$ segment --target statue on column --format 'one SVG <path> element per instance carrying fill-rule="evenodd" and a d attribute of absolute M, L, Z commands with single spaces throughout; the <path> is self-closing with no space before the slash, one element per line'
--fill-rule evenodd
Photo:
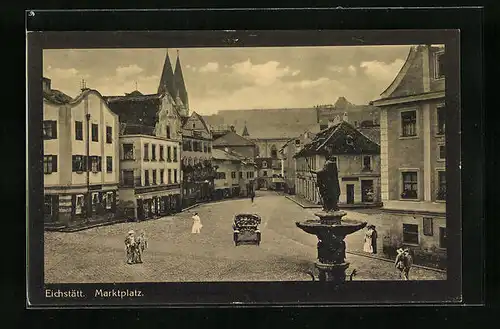
<path fill-rule="evenodd" d="M 338 179 L 338 171 L 336 162 L 332 159 L 334 158 L 330 156 L 325 163 L 323 169 L 316 172 L 317 176 L 317 181 L 319 192 L 321 196 L 323 205 L 323 212 L 333 212 L 339 210 L 338 203 L 339 198 L 340 194 L 340 187 Z"/>

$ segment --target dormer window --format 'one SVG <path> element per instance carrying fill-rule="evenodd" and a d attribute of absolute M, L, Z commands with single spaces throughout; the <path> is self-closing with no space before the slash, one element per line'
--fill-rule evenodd
<path fill-rule="evenodd" d="M 267 168 L 267 162 L 265 161 L 262 162 L 262 167 L 265 168 Z"/>
<path fill-rule="evenodd" d="M 350 146 L 353 146 L 354 145 L 353 141 L 353 137 L 351 135 L 347 135 L 346 138 L 346 144 Z"/>

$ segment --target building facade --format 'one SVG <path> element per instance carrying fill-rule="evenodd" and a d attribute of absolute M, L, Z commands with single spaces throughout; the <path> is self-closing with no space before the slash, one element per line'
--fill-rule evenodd
<path fill-rule="evenodd" d="M 119 125 L 118 116 L 111 111 L 98 91 L 89 89 L 82 89 L 81 94 L 74 99 L 56 90 L 51 90 L 50 79 L 43 78 L 43 127 L 44 149 L 43 163 L 44 173 L 44 215 L 46 226 L 71 226 L 89 220 L 111 220 L 116 217 L 117 209 L 116 205 L 119 201 L 118 185 L 119 179 L 119 143 L 118 139 Z"/>
<path fill-rule="evenodd" d="M 180 169 L 180 143 L 174 140 L 148 135 L 121 135 L 120 140 L 120 182 L 121 206 L 129 218 L 133 218 L 140 221 L 172 214 L 181 210 Z"/>
<path fill-rule="evenodd" d="M 384 240 L 384 251 L 389 254 L 394 254 L 394 249 L 402 245 L 410 246 L 418 257 L 429 258 L 439 261 L 446 259 L 446 167 L 445 118 L 446 105 L 445 100 L 444 47 L 426 45 L 411 47 L 407 60 L 392 83 L 373 104 L 381 109 L 381 184 L 384 218 L 391 223 L 391 230 Z"/>
<path fill-rule="evenodd" d="M 349 123 L 343 121 L 320 132 L 295 155 L 296 163 L 296 195 L 317 204 L 321 203 L 315 172 L 322 169 L 328 156 L 337 163 L 338 174 L 341 193 L 339 199 L 339 206 L 377 206 L 380 202 L 380 146 L 359 131 Z"/>
<path fill-rule="evenodd" d="M 214 188 L 214 170 L 212 166 L 212 137 L 211 132 L 201 116 L 194 112 L 188 117 L 183 117 L 182 136 L 182 152 L 181 157 L 183 204 L 186 207 L 196 203 L 210 200 L 213 196 Z"/>
<path fill-rule="evenodd" d="M 227 198 L 242 197 L 248 197 L 255 189 L 256 168 L 253 159 L 245 157 L 227 148 L 225 149 L 214 149 L 212 156 L 213 161 L 216 171 L 214 194 L 214 199 L 218 200 Z"/>

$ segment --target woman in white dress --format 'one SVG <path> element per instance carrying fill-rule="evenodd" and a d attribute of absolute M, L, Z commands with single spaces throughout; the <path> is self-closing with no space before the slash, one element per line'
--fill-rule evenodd
<path fill-rule="evenodd" d="M 201 220 L 197 213 L 193 213 L 195 214 L 192 217 L 193 221 L 192 230 L 191 232 L 194 234 L 199 234 L 201 230 L 202 227 Z"/>
<path fill-rule="evenodd" d="M 368 228 L 368 229 L 365 234 L 364 240 L 363 251 L 369 253 L 373 253 L 373 247 L 372 242 L 373 230 L 371 224 Z"/>

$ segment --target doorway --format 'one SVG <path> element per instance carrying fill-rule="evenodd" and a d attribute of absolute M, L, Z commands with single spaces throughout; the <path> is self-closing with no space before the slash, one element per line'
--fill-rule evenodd
<path fill-rule="evenodd" d="M 362 202 L 374 202 L 373 187 L 373 180 L 362 180 L 361 182 Z"/>
<path fill-rule="evenodd" d="M 346 193 L 347 201 L 346 199 L 347 204 L 354 204 L 354 184 L 347 184 L 346 187 Z"/>

